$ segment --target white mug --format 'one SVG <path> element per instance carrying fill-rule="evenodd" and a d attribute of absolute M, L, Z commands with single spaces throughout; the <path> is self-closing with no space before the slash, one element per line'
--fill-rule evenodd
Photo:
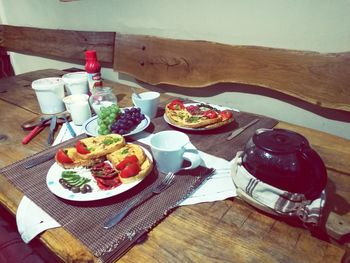
<path fill-rule="evenodd" d="M 159 103 L 160 93 L 151 91 L 147 92 L 139 93 L 139 98 L 134 92 L 132 95 L 132 99 L 133 103 L 135 106 L 140 108 L 142 113 L 146 115 L 150 118 L 154 118 L 156 116 L 157 112 L 158 105 Z"/>
<path fill-rule="evenodd" d="M 69 105 L 69 111 L 71 115 L 73 123 L 78 126 L 83 125 L 85 121 L 87 121 L 90 117 L 91 119 L 91 111 L 88 99 L 88 98 L 77 95 L 83 95 L 81 94 L 74 94 L 76 95 L 71 95 L 67 97 L 73 96 L 76 98 L 72 99 L 70 104 Z"/>
<path fill-rule="evenodd" d="M 87 101 L 89 99 L 89 95 L 85 94 L 72 94 L 74 95 L 70 95 L 63 98 L 63 101 L 65 105 L 66 109 L 70 114 L 71 112 L 70 107 L 74 102 L 81 101 Z"/>
<path fill-rule="evenodd" d="M 54 114 L 62 112 L 66 109 L 65 108 L 62 100 L 64 96 L 64 83 L 62 79 L 57 77 L 52 77 L 48 78 L 44 78 L 36 80 L 32 82 L 32 87 L 36 94 L 40 107 L 42 114 Z"/>
<path fill-rule="evenodd" d="M 183 169 L 187 170 L 189 169 L 193 169 L 199 166 L 201 162 L 201 159 L 197 150 L 193 148 L 187 147 L 190 141 L 188 136 L 184 133 L 178 131 L 168 130 L 154 134 L 151 138 L 150 143 L 152 153 L 157 165 L 158 170 L 165 173 L 172 172 L 176 172 Z M 189 161 L 191 164 L 186 167 L 182 167 L 183 161 L 185 160 Z"/>
<path fill-rule="evenodd" d="M 67 90 L 67 95 L 76 94 L 88 94 L 89 90 L 88 81 L 88 77 L 86 72 L 75 72 L 71 73 L 63 74 L 62 78 L 65 84 L 66 92 Z"/>

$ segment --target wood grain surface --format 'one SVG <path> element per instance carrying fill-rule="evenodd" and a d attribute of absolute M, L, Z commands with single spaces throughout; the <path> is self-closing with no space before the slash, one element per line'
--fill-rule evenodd
<path fill-rule="evenodd" d="M 116 33 L 114 57 L 114 70 L 129 74 L 142 81 L 152 84 L 170 84 L 183 87 L 202 88 L 216 83 L 227 82 L 250 84 L 268 88 L 303 100 L 324 107 L 350 111 L 350 52 L 331 54 L 322 54 L 314 52 L 298 51 L 252 46 L 242 46 L 228 45 L 204 41 L 180 40 L 138 35 L 129 35 Z"/>
<path fill-rule="evenodd" d="M 85 58 L 84 51 L 91 49 L 96 50 L 99 60 L 103 65 L 111 67 L 113 63 L 113 55 L 115 32 L 109 32 L 77 31 L 69 30 L 49 29 L 4 25 L 0 25 L 0 46 L 5 48 L 10 51 L 39 56 L 55 59 L 83 64 L 85 64 Z"/>
<path fill-rule="evenodd" d="M 227 200 L 181 207 L 177 209 L 151 231 L 144 242 L 135 246 L 122 257 L 120 262 L 331 262 L 346 262 L 347 240 L 338 241 L 328 236 L 315 237 L 306 229 L 289 224 L 253 208 L 241 200 L 235 198 Z M 0 165 L 2 167 L 40 151 L 46 148 L 47 128 L 27 145 L 22 145 L 21 140 L 28 132 L 21 129 L 20 124 L 24 121 L 39 115 L 39 108 L 33 91 L 28 85 L 33 77 L 37 78 L 52 74 L 59 76 L 65 72 L 49 70 L 20 75 L 13 78 L 0 80 L 0 86 L 5 85 L 12 86 L 6 92 L 0 93 L 0 121 L 9 125 L 1 125 L 0 132 L 0 152 L 1 156 Z M 350 141 L 335 136 L 309 129 L 285 123 L 279 123 L 276 127 L 290 129 L 305 135 L 310 142 L 312 147 L 317 150 L 325 162 L 329 177 L 329 188 L 334 195 L 329 201 L 329 213 L 335 216 L 334 226 L 341 226 L 339 219 L 346 223 L 349 218 L 350 187 L 349 166 L 350 154 L 348 150 L 350 146 Z M 51 251 L 65 262 L 84 262 L 97 260 L 85 247 L 62 228 L 46 230 L 38 239 Z M 11 185 L 4 177 L 0 175 L 0 203 L 14 215 L 23 194 Z M 121 84 L 107 82 L 113 89 L 118 98 L 118 102 L 121 107 L 131 106 L 131 91 L 129 87 Z M 162 94 L 160 99 L 163 104 L 172 97 Z"/>

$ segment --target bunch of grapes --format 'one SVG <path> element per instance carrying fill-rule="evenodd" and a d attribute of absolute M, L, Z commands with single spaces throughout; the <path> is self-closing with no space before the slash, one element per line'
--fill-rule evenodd
<path fill-rule="evenodd" d="M 113 133 L 117 133 L 122 135 L 127 133 L 132 129 L 138 125 L 141 121 L 145 119 L 145 115 L 141 113 L 141 112 L 140 108 L 132 107 L 134 108 L 126 109 L 121 113 L 118 116 L 116 121 L 111 125 L 111 129 Z"/>
<path fill-rule="evenodd" d="M 99 124 L 98 134 L 103 135 L 105 135 L 111 133 L 111 127 L 116 120 L 120 114 L 120 110 L 118 106 L 116 104 L 112 104 L 111 106 L 105 107 L 102 106 L 98 115 L 98 126 Z"/>

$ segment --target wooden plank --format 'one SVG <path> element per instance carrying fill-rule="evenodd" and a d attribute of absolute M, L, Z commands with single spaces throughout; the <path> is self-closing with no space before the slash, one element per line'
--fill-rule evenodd
<path fill-rule="evenodd" d="M 115 32 L 109 32 L 77 31 L 71 30 L 49 29 L 26 27 L 4 25 L 0 25 L 0 46 L 5 48 L 10 51 L 65 61 L 85 64 L 85 56 L 84 52 L 89 49 L 95 49 L 99 60 L 104 66 L 112 67 L 113 61 L 113 55 Z"/>
<path fill-rule="evenodd" d="M 333 54 L 323 54 L 312 52 L 288 50 L 260 47 L 228 45 L 204 41 L 178 40 L 138 35 L 117 34 L 115 43 L 114 64 L 114 70 L 129 74 L 140 80 L 154 85 L 161 84 L 168 84 L 186 87 L 198 88 L 222 82 L 242 83 L 260 86 L 289 95 L 322 107 L 350 111 L 350 52 Z"/>

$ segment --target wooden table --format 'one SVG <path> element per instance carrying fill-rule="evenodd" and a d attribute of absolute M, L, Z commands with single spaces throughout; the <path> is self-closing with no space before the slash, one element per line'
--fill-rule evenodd
<path fill-rule="evenodd" d="M 233 198 L 228 200 L 187 206 L 178 208 L 150 232 L 146 241 L 140 245 L 136 245 L 121 258 L 120 262 L 307 262 L 340 262 L 342 258 L 346 259 L 347 244 L 337 242 L 332 238 L 322 235 L 315 237 L 307 230 L 290 225 L 253 208 L 238 198 Z M 20 123 L 39 115 L 40 111 L 34 92 L 30 86 L 32 80 L 44 77 L 59 76 L 66 72 L 48 69 L 24 74 L 9 78 L 0 80 L 0 107 L 1 117 L 0 139 L 1 167 L 5 166 L 45 149 L 48 129 L 46 129 L 27 145 L 22 145 L 21 141 L 28 132 L 21 129 Z M 303 134 L 310 142 L 312 146 L 321 156 L 327 167 L 329 179 L 329 188 L 332 193 L 327 204 L 330 211 L 327 227 L 333 237 L 339 239 L 339 233 L 349 233 L 350 217 L 350 161 L 350 141 L 332 135 L 301 127 L 281 122 L 276 127 L 289 129 Z M 97 259 L 84 246 L 69 233 L 62 228 L 58 228 L 46 231 L 38 237 L 46 247 L 64 261 L 71 262 L 75 260 L 84 262 Z M 14 215 L 19 204 L 23 194 L 11 184 L 1 174 L 0 179 L 0 200 L 2 205 Z M 124 85 L 113 83 L 109 83 L 118 97 L 118 103 L 122 107 L 131 105 L 130 88 Z M 162 94 L 161 100 L 168 100 L 169 96 Z"/>

